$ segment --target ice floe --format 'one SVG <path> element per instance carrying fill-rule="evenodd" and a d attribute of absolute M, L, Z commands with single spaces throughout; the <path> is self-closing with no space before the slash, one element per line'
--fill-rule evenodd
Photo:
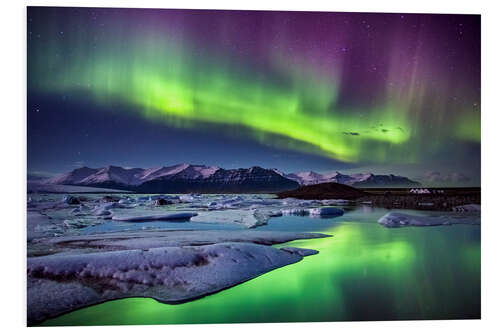
<path fill-rule="evenodd" d="M 312 217 L 325 217 L 340 216 L 344 214 L 344 210 L 339 208 L 333 207 L 318 207 L 316 208 L 296 208 L 282 209 L 281 212 L 284 215 L 293 215 L 306 216 L 308 215 Z"/>
<path fill-rule="evenodd" d="M 198 215 L 197 213 L 187 212 L 175 212 L 171 213 L 164 214 L 146 215 L 140 215 L 136 216 L 132 215 L 113 215 L 112 220 L 120 221 L 133 222 L 157 221 L 162 220 L 188 220 L 193 217 Z"/>
<path fill-rule="evenodd" d="M 430 216 L 412 215 L 403 213 L 395 212 L 390 212 L 385 215 L 378 220 L 378 223 L 387 227 L 421 226 L 437 226 L 442 225 L 465 224 L 480 224 L 480 218 L 478 215 L 476 218 L 472 217 L 462 218 L 464 217 L 450 215 Z"/>
<path fill-rule="evenodd" d="M 341 215 L 341 208 L 328 208 L 332 205 L 342 206 L 350 202 L 346 200 L 303 200 L 291 198 L 277 199 L 270 195 L 235 195 L 227 194 L 201 195 L 197 194 L 171 195 L 100 194 L 85 194 L 85 196 L 32 194 L 28 206 L 29 210 L 42 212 L 52 218 L 53 224 L 58 225 L 64 233 L 79 233 L 83 226 L 82 221 L 86 221 L 87 225 L 92 225 L 110 220 L 125 222 L 169 221 L 189 221 L 210 224 L 229 224 L 249 228 L 253 228 L 267 224 L 270 218 L 285 215 L 302 215 L 312 217 L 332 216 Z"/>
<path fill-rule="evenodd" d="M 318 208 L 313 208 L 309 209 L 309 214 L 313 216 L 340 216 L 344 214 L 344 210 L 334 207 L 320 207 Z"/>
<path fill-rule="evenodd" d="M 256 210 L 246 209 L 231 209 L 229 210 L 199 211 L 197 216 L 191 218 L 191 222 L 212 223 L 233 223 L 241 225 L 246 227 L 251 228 L 267 223 L 268 216 L 262 215 L 257 214 Z"/>
<path fill-rule="evenodd" d="M 135 232 L 88 236 L 51 238 L 40 240 L 37 245 L 57 246 L 59 254 L 29 257 L 27 265 L 28 281 L 28 324 L 34 324 L 68 311 L 109 300 L 127 297 L 152 297 L 162 302 L 171 303 L 183 302 L 207 295 L 243 282 L 274 269 L 300 261 L 305 256 L 319 253 L 314 250 L 285 247 L 281 249 L 263 245 L 284 242 L 295 239 L 325 237 L 321 234 L 246 231 L 219 231 Z M 89 253 L 89 248 L 99 252 Z"/>

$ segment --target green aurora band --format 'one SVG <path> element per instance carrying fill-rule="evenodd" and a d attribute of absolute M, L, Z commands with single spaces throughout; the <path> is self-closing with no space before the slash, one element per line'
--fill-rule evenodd
<path fill-rule="evenodd" d="M 320 155 L 345 162 L 403 160 L 410 163 L 418 161 L 422 152 L 419 148 L 427 142 L 426 149 L 437 151 L 443 147 L 443 137 L 476 142 L 480 139 L 479 113 L 470 113 L 468 109 L 454 111 L 458 114 L 449 124 L 450 128 L 431 135 L 419 132 L 419 115 L 421 108 L 429 109 L 429 105 L 422 105 L 430 89 L 414 83 L 416 74 L 424 70 L 423 66 L 412 68 L 415 73 L 409 81 L 397 88 L 388 85 L 387 94 L 371 106 L 363 108 L 349 108 L 338 103 L 342 74 L 341 60 L 337 62 L 328 75 L 306 61 L 277 51 L 269 52 L 270 71 L 260 70 L 222 52 L 191 43 L 187 36 L 154 30 L 149 26 L 134 29 L 121 22 L 99 34 L 98 42 L 92 39 L 90 33 L 82 31 L 68 42 L 57 38 L 51 38 L 43 44 L 32 43 L 29 59 L 30 88 L 38 92 L 53 94 L 81 93 L 93 98 L 96 103 L 112 108 L 118 108 L 117 104 L 127 105 L 143 118 L 180 128 L 197 128 L 203 126 L 226 126 L 244 129 L 238 135 L 246 135 L 264 144 Z M 47 35 L 57 35 L 61 23 L 47 26 Z M 430 111 L 444 109 L 438 97 Z M 396 65 L 390 74 L 398 71 Z"/>

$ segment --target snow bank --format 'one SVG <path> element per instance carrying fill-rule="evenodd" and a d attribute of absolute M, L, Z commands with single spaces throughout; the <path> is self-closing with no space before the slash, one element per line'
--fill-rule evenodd
<path fill-rule="evenodd" d="M 318 253 L 310 250 L 291 248 L 279 249 L 268 246 L 245 243 L 221 243 L 219 244 L 191 247 L 163 247 L 146 250 L 128 250 L 108 252 L 65 255 L 57 255 L 29 258 L 27 263 L 28 281 L 27 285 L 28 313 L 28 323 L 33 324 L 68 311 L 109 300 L 127 297 L 151 297 L 161 302 L 170 303 L 183 302 L 207 295 L 243 282 L 280 267 L 301 261 L 303 256 Z"/>
<path fill-rule="evenodd" d="M 37 248 L 42 253 L 63 253 L 67 251 L 74 253 L 80 249 L 84 251 L 89 248 L 98 249 L 101 251 L 110 251 L 118 249 L 122 250 L 129 249 L 147 249 L 161 247 L 172 247 L 204 245 L 227 242 L 242 242 L 266 245 L 278 244 L 300 239 L 311 239 L 329 237 L 328 235 L 317 233 L 266 231 L 242 229 L 244 230 L 177 230 L 133 231 L 73 236 L 65 236 L 41 239 L 36 242 Z"/>

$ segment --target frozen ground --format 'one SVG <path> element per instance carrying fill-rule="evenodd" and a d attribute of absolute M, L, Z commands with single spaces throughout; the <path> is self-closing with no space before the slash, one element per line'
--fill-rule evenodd
<path fill-rule="evenodd" d="M 108 300 L 126 297 L 151 297 L 163 302 L 174 303 L 188 301 L 233 286 L 280 267 L 299 262 L 304 256 L 316 254 L 314 249 L 277 248 L 269 246 L 298 239 L 329 237 L 318 233 L 292 232 L 290 228 L 259 230 L 272 217 L 287 215 L 299 215 L 311 218 L 334 218 L 344 214 L 343 206 L 350 204 L 345 200 L 322 200 L 276 199 L 269 195 L 142 195 L 126 193 L 76 194 L 32 194 L 28 195 L 27 211 L 28 267 L 28 322 L 34 324 L 68 311 Z M 378 222 L 387 227 L 413 225 L 426 226 L 479 221 L 479 217 L 471 219 L 469 215 L 479 216 L 480 206 L 457 207 L 455 215 L 438 216 L 414 215 L 392 212 L 381 218 Z"/>
<path fill-rule="evenodd" d="M 225 242 L 210 245 L 175 247 L 157 247 L 149 249 L 138 249 L 76 254 L 43 256 L 28 259 L 28 322 L 34 323 L 71 310 L 108 300 L 126 297 L 152 297 L 162 302 L 175 303 L 189 300 L 224 289 L 280 267 L 300 261 L 305 256 L 318 253 L 314 250 L 290 248 L 277 249 L 273 247 L 242 242 L 236 243 Z"/>
<path fill-rule="evenodd" d="M 216 292 L 280 267 L 300 261 L 304 256 L 316 254 L 315 250 L 288 248 L 277 249 L 269 245 L 300 239 L 328 237 L 317 233 L 262 231 L 253 228 L 266 224 L 269 218 L 296 211 L 314 216 L 337 216 L 343 214 L 343 209 L 329 206 L 334 204 L 343 205 L 345 201 L 308 201 L 292 199 L 277 200 L 265 195 L 143 195 L 110 193 L 106 194 L 52 194 L 28 194 L 28 321 L 32 324 L 71 310 L 108 300 L 126 297 L 151 297 L 163 302 L 182 302 Z"/>
<path fill-rule="evenodd" d="M 266 224 L 270 217 L 294 214 L 314 217 L 343 215 L 343 209 L 331 207 L 332 205 L 341 206 L 349 203 L 344 200 L 322 200 L 274 199 L 267 195 L 142 195 L 117 193 L 101 194 L 28 194 L 28 240 L 45 237 L 86 234 L 88 228 L 100 225 L 106 225 L 101 230 L 105 232 L 152 228 L 159 229 L 178 229 L 178 223 L 185 223 L 186 229 L 198 229 L 197 224 L 207 224 L 217 228 L 228 226 L 236 228 L 253 228 Z M 159 222 L 152 226 L 151 221 Z"/>

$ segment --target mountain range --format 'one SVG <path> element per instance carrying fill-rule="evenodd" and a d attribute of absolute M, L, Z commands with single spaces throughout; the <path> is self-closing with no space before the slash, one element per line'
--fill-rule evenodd
<path fill-rule="evenodd" d="M 313 171 L 308 171 L 304 172 L 300 172 L 296 173 L 284 174 L 285 177 L 296 181 L 301 185 L 313 185 L 323 183 L 331 183 L 331 182 L 363 188 L 374 187 L 404 187 L 421 186 L 421 184 L 406 177 L 393 175 L 394 174 L 386 175 L 376 175 L 372 173 L 360 173 L 348 175 L 336 171 L 328 173 L 317 173 Z"/>
<path fill-rule="evenodd" d="M 298 188 L 299 186 L 333 182 L 358 187 L 398 187 L 419 186 L 420 184 L 405 177 L 390 175 L 376 175 L 369 173 L 348 175 L 335 172 L 322 174 L 311 171 L 286 174 L 276 169 L 266 169 L 256 166 L 248 168 L 228 169 L 212 166 L 185 164 L 179 164 L 171 166 L 150 168 L 126 168 L 118 166 L 109 166 L 101 168 L 95 168 L 81 167 L 42 181 L 47 184 L 86 186 L 126 190 L 144 193 L 187 193 L 191 192 L 206 193 L 274 193 Z"/>

